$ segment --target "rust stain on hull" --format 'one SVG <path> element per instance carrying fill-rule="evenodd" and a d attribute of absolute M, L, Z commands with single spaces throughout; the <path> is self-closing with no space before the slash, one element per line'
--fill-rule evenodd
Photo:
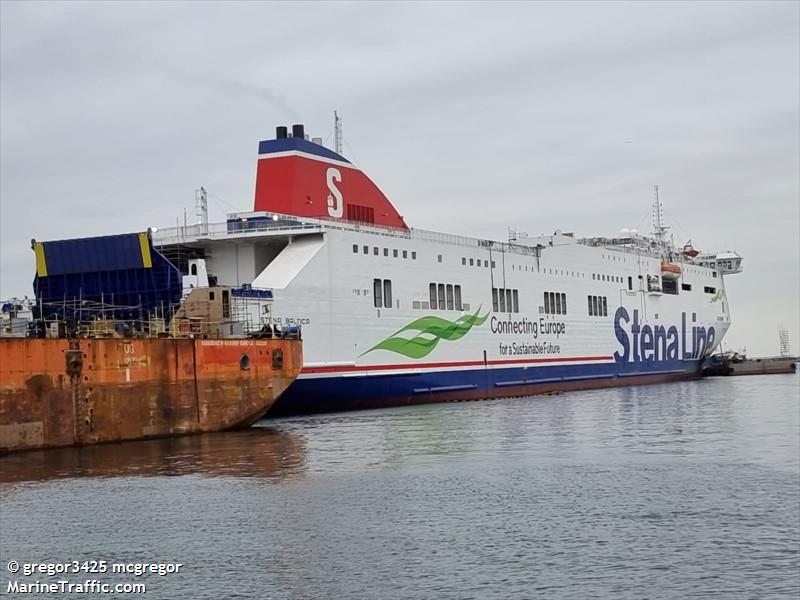
<path fill-rule="evenodd" d="M 257 340 L 207 340 L 171 339 L 0 339 L 0 452 L 167 436 L 245 427 L 260 419 L 297 376 L 302 366 L 301 341 L 285 339 Z"/>

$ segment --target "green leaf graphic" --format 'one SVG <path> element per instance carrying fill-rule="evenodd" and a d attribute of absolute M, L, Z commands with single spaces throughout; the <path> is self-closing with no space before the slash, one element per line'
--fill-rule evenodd
<path fill-rule="evenodd" d="M 455 341 L 467 334 L 473 327 L 482 325 L 488 317 L 489 313 L 479 317 L 480 305 L 474 314 L 463 315 L 455 321 L 451 321 L 435 316 L 426 316 L 415 320 L 365 352 L 361 356 L 370 352 L 381 349 L 397 353 L 413 359 L 418 359 L 426 356 L 435 349 L 440 340 Z M 418 333 L 412 338 L 403 337 L 399 335 L 407 331 L 417 331 Z"/>

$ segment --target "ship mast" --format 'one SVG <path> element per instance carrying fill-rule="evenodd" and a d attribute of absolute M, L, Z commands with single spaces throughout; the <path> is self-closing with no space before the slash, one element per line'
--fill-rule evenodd
<path fill-rule="evenodd" d="M 341 119 L 338 115 L 337 111 L 334 111 L 334 138 L 335 152 L 340 155 L 342 154 L 342 128 Z"/>
<path fill-rule="evenodd" d="M 203 235 L 208 235 L 208 202 L 207 191 L 201 186 L 199 190 L 195 190 L 195 202 L 196 214 L 199 218 L 198 224 Z"/>
<path fill-rule="evenodd" d="M 653 216 L 653 224 L 654 234 L 657 240 L 663 245 L 665 242 L 665 238 L 668 227 L 663 224 L 663 209 L 659 197 L 659 187 L 656 183 L 654 186 L 654 201 L 652 210 Z"/>

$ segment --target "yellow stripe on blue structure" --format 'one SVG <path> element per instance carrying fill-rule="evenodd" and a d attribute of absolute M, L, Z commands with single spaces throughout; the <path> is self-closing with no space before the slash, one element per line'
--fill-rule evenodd
<path fill-rule="evenodd" d="M 43 243 L 39 242 L 35 242 L 34 249 L 36 260 L 37 275 L 41 277 L 47 276 L 47 268 L 44 247 Z"/>
<path fill-rule="evenodd" d="M 147 233 L 139 233 L 139 239 L 141 251 L 143 267 L 146 268 L 152 268 L 152 261 Z"/>

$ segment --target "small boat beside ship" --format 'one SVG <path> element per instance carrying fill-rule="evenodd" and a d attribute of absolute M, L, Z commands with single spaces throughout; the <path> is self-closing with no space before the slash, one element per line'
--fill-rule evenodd
<path fill-rule="evenodd" d="M 0 452 L 170 436 L 247 427 L 263 416 L 299 374 L 303 362 L 299 329 L 264 331 L 236 315 L 242 301 L 235 289 L 220 287 L 212 292 L 190 289 L 184 297 L 180 273 L 154 249 L 147 233 L 33 244 L 37 259 L 36 300 L 30 311 L 32 318 L 24 328 L 19 322 L 4 329 L 5 336 L 0 339 Z M 11 304 L 15 314 L 23 312 L 21 305 Z"/>

